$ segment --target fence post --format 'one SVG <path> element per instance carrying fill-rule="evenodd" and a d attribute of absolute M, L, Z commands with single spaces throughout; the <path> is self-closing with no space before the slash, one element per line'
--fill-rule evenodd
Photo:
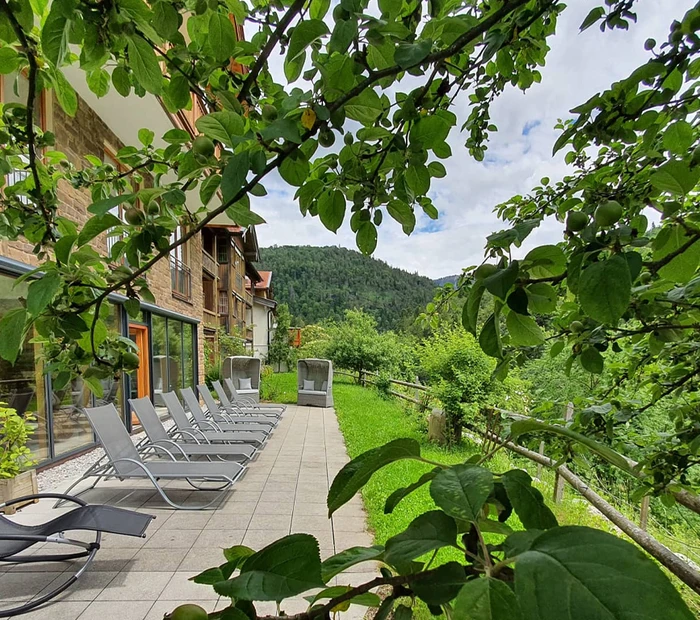
<path fill-rule="evenodd" d="M 650 496 L 648 495 L 642 499 L 640 510 L 640 528 L 645 531 L 647 530 L 648 520 L 650 505 Z"/>
<path fill-rule="evenodd" d="M 536 473 L 537 480 L 541 480 L 542 478 L 542 473 L 543 467 L 542 463 L 538 463 L 537 468 L 537 475 Z M 545 441 L 541 441 L 540 443 L 539 450 L 539 455 L 544 456 Z"/>
<path fill-rule="evenodd" d="M 555 503 L 559 503 L 562 501 L 564 492 L 564 480 L 555 471 L 555 477 L 554 492 L 553 499 Z M 574 408 L 573 403 L 569 402 L 566 407 L 565 420 L 567 423 L 573 418 L 573 414 Z"/>

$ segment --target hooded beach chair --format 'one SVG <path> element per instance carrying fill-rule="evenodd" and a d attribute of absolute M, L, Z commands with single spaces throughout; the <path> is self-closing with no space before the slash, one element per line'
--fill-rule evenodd
<path fill-rule="evenodd" d="M 10 617 L 26 613 L 48 602 L 75 583 L 89 567 L 100 548 L 102 534 L 106 533 L 137 537 L 145 537 L 145 532 L 154 516 L 129 510 L 101 505 L 89 505 L 79 498 L 64 494 L 42 493 L 34 495 L 17 498 L 0 505 L 0 508 L 33 499 L 55 499 L 65 502 L 74 502 L 78 507 L 39 525 L 22 525 L 0 515 L 0 563 L 27 564 L 42 562 L 61 562 L 86 557 L 86 561 L 70 578 L 58 580 L 60 584 L 50 589 L 48 593 L 39 595 L 26 603 L 8 608 L 0 608 L 0 617 Z M 32 554 L 30 547 L 47 542 L 74 547 L 82 550 L 61 554 Z M 95 533 L 94 541 L 88 542 L 66 538 L 63 534 L 67 531 L 87 531 Z"/>
<path fill-rule="evenodd" d="M 217 462 L 192 462 L 188 460 L 178 460 L 170 450 L 156 444 L 141 445 L 141 449 L 147 448 L 165 455 L 172 460 L 143 460 L 139 452 L 134 445 L 114 405 L 110 405 L 84 409 L 96 435 L 105 452 L 104 456 L 95 463 L 75 482 L 68 488 L 67 493 L 81 482 L 89 478 L 97 478 L 91 486 L 76 495 L 79 495 L 95 487 L 101 479 L 116 478 L 120 480 L 132 479 L 149 480 L 163 499 L 171 506 L 177 509 L 205 509 L 219 500 L 219 495 L 204 505 L 186 506 L 176 504 L 169 498 L 159 483 L 160 480 L 186 480 L 194 489 L 225 492 L 243 473 L 247 467 L 235 461 Z M 214 484 L 214 487 L 205 487 L 201 484 Z"/>
<path fill-rule="evenodd" d="M 259 397 L 261 366 L 261 359 L 248 356 L 231 356 L 223 359 L 221 375 L 225 378 L 230 378 L 233 382 L 237 391 L 238 395 L 244 399 L 246 406 L 253 406 L 259 401 Z"/>
<path fill-rule="evenodd" d="M 256 423 L 239 422 L 229 423 L 218 422 L 211 417 L 207 417 L 202 409 L 198 399 L 191 388 L 183 388 L 180 392 L 186 407 L 188 408 L 192 416 L 197 427 L 203 430 L 208 429 L 222 432 L 235 433 L 244 440 L 247 435 L 263 443 L 266 439 L 272 427 L 266 426 Z"/>
<path fill-rule="evenodd" d="M 179 432 L 193 440 L 205 443 L 216 444 L 229 444 L 245 446 L 249 447 L 256 451 L 259 445 L 261 445 L 259 441 L 252 441 L 248 433 L 241 434 L 243 438 L 235 433 L 207 430 L 201 430 L 191 421 L 177 395 L 173 392 L 161 394 L 162 400 L 166 406 Z"/>
<path fill-rule="evenodd" d="M 129 403 L 136 414 L 147 436 L 147 442 L 165 447 L 177 457 L 181 455 L 188 458 L 195 457 L 204 457 L 208 459 L 225 460 L 232 460 L 247 462 L 255 454 L 255 450 L 252 446 L 238 445 L 214 445 L 193 440 L 187 441 L 188 436 L 175 429 L 173 436 L 169 435 L 162 423 L 155 408 L 148 397 L 129 399 Z M 185 441 L 175 441 L 174 437 L 185 438 Z"/>
<path fill-rule="evenodd" d="M 332 392 L 333 382 L 333 368 L 331 360 L 319 359 L 300 359 L 298 363 L 297 375 L 298 389 L 297 404 L 306 406 L 333 407 L 333 396 Z"/>
<path fill-rule="evenodd" d="M 286 409 L 286 405 L 282 404 L 276 404 L 248 402 L 237 392 L 233 380 L 225 377 L 224 382 L 229 394 L 232 403 L 246 413 L 258 413 L 268 415 L 276 415 L 278 418 Z M 213 385 L 217 393 L 226 393 L 221 386 L 220 382 L 214 380 Z M 221 389 L 221 392 L 217 388 L 217 383 Z"/>
<path fill-rule="evenodd" d="M 260 414 L 243 414 L 236 408 L 230 405 L 230 401 L 225 401 L 229 404 L 229 408 L 222 400 L 218 404 L 206 385 L 198 385 L 197 388 L 200 396 L 204 402 L 209 414 L 218 423 L 252 422 L 264 425 L 268 429 L 277 425 L 278 421 L 276 416 Z"/>

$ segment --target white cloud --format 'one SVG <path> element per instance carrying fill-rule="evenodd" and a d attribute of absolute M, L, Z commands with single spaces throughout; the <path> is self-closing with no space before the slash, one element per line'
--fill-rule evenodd
<path fill-rule="evenodd" d="M 505 92 L 492 107 L 492 120 L 500 129 L 491 139 L 485 162 L 479 163 L 470 158 L 463 146 L 464 136 L 454 132 L 451 138 L 453 157 L 443 162 L 449 172 L 445 178 L 433 180 L 431 193 L 440 214 L 438 225 L 429 227 L 433 232 L 421 232 L 430 222 L 421 214 L 414 234 L 407 238 L 396 223 L 387 218 L 379 231 L 379 242 L 375 255 L 392 265 L 433 277 L 457 273 L 464 267 L 481 262 L 486 235 L 504 227 L 492 210 L 495 205 L 518 193 L 525 193 L 546 176 L 556 179 L 564 175 L 566 168 L 560 157 L 551 157 L 551 148 L 558 135 L 553 128 L 558 118 L 566 117 L 569 110 L 628 74 L 648 57 L 642 46 L 648 37 L 665 40 L 671 20 L 693 6 L 693 0 L 650 0 L 636 5 L 640 21 L 628 31 L 601 32 L 596 26 L 580 34 L 578 27 L 590 9 L 601 1 L 572 3 L 563 13 L 556 36 L 550 38 L 551 49 L 542 72 L 542 83 L 534 85 L 525 93 L 512 89 Z M 268 196 L 254 201 L 254 208 L 269 222 L 259 228 L 258 235 L 261 245 L 338 245 L 355 248 L 354 237 L 346 222 L 337 235 L 325 230 L 317 218 L 303 217 L 293 199 L 294 190 L 277 177 L 267 182 Z M 561 224 L 547 222 L 532 234 L 528 245 L 561 240 Z M 466 118 L 468 107 L 462 98 L 455 110 L 462 121 Z M 277 58 L 272 61 L 277 69 L 282 62 Z"/>

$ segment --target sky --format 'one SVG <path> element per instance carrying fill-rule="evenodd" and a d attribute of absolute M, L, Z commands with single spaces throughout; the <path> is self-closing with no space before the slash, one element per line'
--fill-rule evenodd
<path fill-rule="evenodd" d="M 475 162 L 464 147 L 465 135 L 457 131 L 469 113 L 465 94 L 460 95 L 453 109 L 460 119 L 449 138 L 454 156 L 442 162 L 447 170 L 447 177 L 432 180 L 429 194 L 440 214 L 435 222 L 417 211 L 417 224 L 414 233 L 406 237 L 398 223 L 387 217 L 379 228 L 378 243 L 374 256 L 394 266 L 434 278 L 459 273 L 463 268 L 482 263 L 486 236 L 505 227 L 493 212 L 493 207 L 514 195 L 528 193 L 545 175 L 554 181 L 567 174 L 562 152 L 553 158 L 551 152 L 558 133 L 554 128 L 558 118 L 567 118 L 569 110 L 628 74 L 649 57 L 643 46 L 646 39 L 652 36 L 660 43 L 666 40 L 672 18 L 680 16 L 695 3 L 691 0 L 646 0 L 637 3 L 638 23 L 626 31 L 600 32 L 597 25 L 579 34 L 579 26 L 592 7 L 602 4 L 602 0 L 580 0 L 570 3 L 560 19 L 555 36 L 549 39 L 551 49 L 542 72 L 542 81 L 525 92 L 509 87 L 491 107 L 492 122 L 499 128 L 491 137 L 484 162 Z M 274 175 L 265 184 L 269 195 L 253 199 L 252 208 L 268 222 L 258 227 L 258 237 L 261 247 L 275 245 L 336 245 L 356 249 L 354 237 L 347 217 L 337 235 L 325 229 L 318 218 L 303 217 L 293 197 L 296 190 Z M 551 220 L 532 233 L 520 251 L 524 255 L 530 247 L 561 241 L 563 225 Z M 273 57 L 270 62 L 273 73 L 280 77 L 281 58 Z"/>

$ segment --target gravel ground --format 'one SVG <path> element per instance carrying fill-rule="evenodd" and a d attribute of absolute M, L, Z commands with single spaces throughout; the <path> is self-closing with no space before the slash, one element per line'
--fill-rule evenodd
<path fill-rule="evenodd" d="M 97 447 L 89 452 L 68 460 L 55 466 L 49 468 L 37 473 L 39 492 L 48 492 L 56 489 L 68 480 L 76 478 L 82 474 L 92 465 L 104 455 L 104 451 L 101 447 Z M 141 432 L 132 436 L 133 443 L 137 443 L 145 437 L 145 433 Z"/>

